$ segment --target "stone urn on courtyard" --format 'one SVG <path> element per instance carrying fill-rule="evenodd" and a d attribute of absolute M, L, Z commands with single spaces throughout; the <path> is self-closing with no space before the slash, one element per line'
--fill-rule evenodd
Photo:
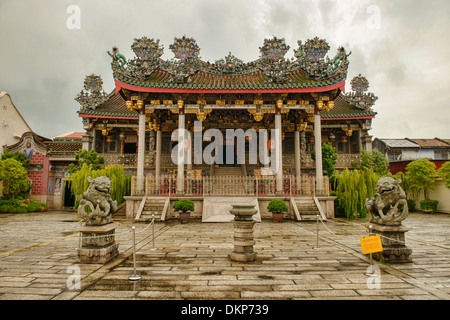
<path fill-rule="evenodd" d="M 255 243 L 253 236 L 253 228 L 256 221 L 252 218 L 257 212 L 254 205 L 239 204 L 233 205 L 230 211 L 235 217 L 233 221 L 234 227 L 234 251 L 228 255 L 230 259 L 237 262 L 252 262 L 256 260 L 256 252 L 253 251 L 253 246 Z"/>
<path fill-rule="evenodd" d="M 380 235 L 383 251 L 373 254 L 373 258 L 377 260 L 382 260 L 389 263 L 407 263 L 412 261 L 410 257 L 412 250 L 405 245 L 405 233 L 412 229 L 402 225 L 402 222 L 407 216 L 409 212 L 405 191 L 400 186 L 401 180 L 396 180 L 390 177 L 383 177 L 378 180 L 376 188 L 376 192 L 373 198 L 367 200 L 365 205 L 367 210 L 371 213 L 371 221 L 365 226 L 373 231 L 374 235 Z"/>

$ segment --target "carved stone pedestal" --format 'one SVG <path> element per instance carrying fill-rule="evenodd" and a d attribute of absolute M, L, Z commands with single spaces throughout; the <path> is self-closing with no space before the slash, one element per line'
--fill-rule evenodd
<path fill-rule="evenodd" d="M 368 229 L 370 224 L 372 227 L 372 233 L 375 235 L 380 235 L 381 240 L 383 248 L 383 251 L 378 253 L 373 253 L 372 256 L 375 260 L 382 260 L 388 263 L 409 263 L 413 261 L 410 256 L 412 253 L 412 249 L 408 248 L 405 244 L 405 233 L 413 229 L 400 225 L 382 225 L 374 223 L 369 223 L 364 225 Z"/>
<path fill-rule="evenodd" d="M 115 241 L 115 230 L 117 227 L 117 223 L 111 223 L 101 226 L 84 226 L 80 228 L 81 236 L 82 237 L 81 246 L 79 253 L 80 263 L 95 263 L 104 264 L 110 261 L 118 255 L 118 245 Z"/>
<path fill-rule="evenodd" d="M 235 215 L 235 219 L 232 221 L 234 225 L 234 250 L 229 256 L 230 259 L 237 262 L 252 262 L 256 260 L 256 252 L 253 251 L 253 246 L 255 243 L 253 236 L 253 227 L 256 222 L 252 217 L 257 211 L 254 205 L 232 205 L 233 209 L 229 212 Z"/>

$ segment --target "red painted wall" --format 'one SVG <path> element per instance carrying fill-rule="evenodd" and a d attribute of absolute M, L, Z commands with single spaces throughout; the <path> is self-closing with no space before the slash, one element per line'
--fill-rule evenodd
<path fill-rule="evenodd" d="M 36 195 L 47 195 L 48 184 L 49 166 L 49 162 L 48 158 L 44 155 L 38 152 L 37 152 L 30 158 L 30 164 L 42 164 L 43 166 L 42 171 L 28 171 L 28 176 L 31 181 L 34 185 L 30 193 L 31 196 Z"/>
<path fill-rule="evenodd" d="M 393 174 L 395 174 L 401 171 L 401 172 L 406 173 L 406 166 L 412 161 L 397 161 L 395 162 L 390 162 L 389 165 L 388 170 Z M 430 160 L 430 161 L 435 163 L 437 169 L 441 168 L 442 165 L 446 162 L 448 162 L 445 160 Z"/>

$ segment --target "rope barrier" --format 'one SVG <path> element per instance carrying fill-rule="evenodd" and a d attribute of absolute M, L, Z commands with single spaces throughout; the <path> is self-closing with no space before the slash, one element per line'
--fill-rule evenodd
<path fill-rule="evenodd" d="M 429 241 L 415 237 L 409 235 L 405 235 L 406 238 L 419 242 L 422 242 L 427 244 L 432 245 L 443 248 L 450 249 L 450 246 L 448 246 L 440 244 L 434 243 L 437 242 L 443 242 L 448 240 L 450 239 L 446 239 L 439 241 Z M 334 218 L 334 220 L 340 221 L 345 223 L 357 225 L 359 227 L 366 230 L 366 228 L 357 223 L 349 221 L 346 221 L 338 218 Z M 380 235 L 380 237 L 391 240 L 398 241 L 398 239 L 395 239 L 387 237 L 383 235 Z"/>

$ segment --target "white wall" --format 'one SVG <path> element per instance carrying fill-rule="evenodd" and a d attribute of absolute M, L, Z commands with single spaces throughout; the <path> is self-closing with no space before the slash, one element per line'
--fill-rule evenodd
<path fill-rule="evenodd" d="M 421 159 L 426 158 L 424 159 L 434 160 L 435 156 L 434 153 L 434 149 L 420 149 L 417 153 L 417 159 Z"/>
<path fill-rule="evenodd" d="M 450 213 L 450 189 L 446 188 L 445 183 L 441 178 L 437 178 L 437 181 L 435 190 L 429 192 L 429 199 L 432 200 L 438 200 L 439 202 L 437 210 L 439 212 L 446 213 Z M 420 200 L 424 200 L 423 191 L 419 196 L 419 198 L 416 202 L 416 210 L 420 210 Z"/>
<path fill-rule="evenodd" d="M 12 145 L 18 142 L 23 134 L 24 133 L 32 130 L 28 125 L 14 105 L 11 98 L 9 94 L 5 92 L 0 92 L 0 153 L 3 153 L 3 149 L 2 146 L 7 145 Z"/>

